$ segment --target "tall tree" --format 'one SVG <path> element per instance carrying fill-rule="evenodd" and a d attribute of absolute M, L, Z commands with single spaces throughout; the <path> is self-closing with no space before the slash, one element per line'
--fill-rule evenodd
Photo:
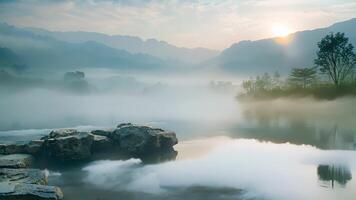
<path fill-rule="evenodd" d="M 319 50 L 317 53 L 317 57 L 314 62 L 319 67 L 321 72 L 327 74 L 331 79 L 336 86 L 338 86 L 347 79 L 347 77 L 351 76 L 356 64 L 356 56 L 353 50 L 353 45 L 349 43 L 349 41 L 345 34 L 339 32 L 335 34 L 331 33 L 324 37 L 318 44 Z"/>
<path fill-rule="evenodd" d="M 299 85 L 302 85 L 303 88 L 305 88 L 309 85 L 314 81 L 316 77 L 316 73 L 317 73 L 315 68 L 293 68 L 291 73 L 289 81 L 290 81 Z"/>

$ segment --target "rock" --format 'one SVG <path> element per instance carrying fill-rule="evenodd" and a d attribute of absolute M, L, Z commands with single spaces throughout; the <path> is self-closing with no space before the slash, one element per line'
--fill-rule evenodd
<path fill-rule="evenodd" d="M 105 136 L 97 135 L 92 135 L 94 136 L 94 140 L 92 146 L 92 152 L 100 152 L 112 150 L 114 151 L 114 145 L 113 141 L 109 138 Z"/>
<path fill-rule="evenodd" d="M 42 152 L 43 144 L 44 144 L 44 140 L 35 140 L 31 141 L 27 144 L 24 145 L 24 149 L 26 153 L 34 155 L 38 155 Z"/>
<path fill-rule="evenodd" d="M 11 154 L 21 153 L 25 153 L 25 146 L 22 144 L 0 144 L 0 154 L 8 155 Z"/>
<path fill-rule="evenodd" d="M 57 138 L 69 136 L 75 135 L 79 133 L 76 129 L 61 129 L 57 130 L 51 131 L 49 135 L 47 136 L 42 137 L 41 140 L 44 140 L 53 138 Z"/>
<path fill-rule="evenodd" d="M 63 198 L 63 194 L 60 188 L 54 186 L 50 186 L 31 184 L 19 183 L 15 183 L 3 182 L 5 183 L 0 183 L 0 199 L 3 200 L 62 200 Z"/>
<path fill-rule="evenodd" d="M 117 128 L 120 128 L 126 126 L 133 126 L 133 124 L 131 123 L 119 123 L 121 124 L 117 125 Z"/>
<path fill-rule="evenodd" d="M 46 138 L 44 138 L 43 153 L 49 158 L 60 161 L 73 161 L 82 160 L 90 158 L 91 154 L 91 149 L 94 139 L 94 135 L 84 132 L 79 132 L 70 128 L 68 131 L 64 130 L 58 131 L 52 131 L 50 135 Z"/>
<path fill-rule="evenodd" d="M 134 156 L 141 157 L 152 155 L 157 155 L 169 153 L 175 152 L 171 155 L 176 155 L 176 153 L 173 148 L 173 147 L 178 141 L 174 132 L 168 132 L 161 129 L 144 126 L 134 125 L 130 123 L 125 124 L 120 124 L 116 130 L 112 133 L 111 137 L 121 150 L 129 154 Z"/>
<path fill-rule="evenodd" d="M 4 168 L 0 170 L 0 199 L 3 200 L 56 200 L 63 199 L 63 195 L 61 190 L 57 187 L 51 186 L 47 186 L 47 174 L 45 171 L 36 169 L 12 169 Z"/>
<path fill-rule="evenodd" d="M 112 133 L 112 131 L 106 130 L 95 130 L 91 131 L 91 134 L 96 135 L 109 137 Z"/>
<path fill-rule="evenodd" d="M 47 183 L 47 176 L 45 171 L 37 169 L 15 169 L 4 168 L 0 169 L 0 182 L 22 183 L 31 184 L 35 184 L 46 185 Z"/>
<path fill-rule="evenodd" d="M 30 166 L 33 162 L 34 161 L 34 157 L 32 155 L 26 154 L 13 154 L 9 155 L 0 155 L 0 168 L 26 168 Z"/>

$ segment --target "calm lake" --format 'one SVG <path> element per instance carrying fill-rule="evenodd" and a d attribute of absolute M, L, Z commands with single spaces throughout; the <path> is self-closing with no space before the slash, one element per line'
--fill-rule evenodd
<path fill-rule="evenodd" d="M 2 143 L 22 142 L 48 134 L 54 128 L 65 128 L 72 127 L 81 130 L 89 130 L 114 127 L 116 122 L 131 121 L 175 131 L 180 141 L 175 147 L 178 152 L 177 160 L 168 162 L 151 164 L 143 164 L 139 159 L 119 160 L 101 160 L 74 166 L 56 166 L 49 168 L 49 184 L 61 187 L 66 200 L 85 199 L 90 200 L 133 199 L 141 200 L 150 199 L 215 199 L 232 199 L 309 200 L 320 199 L 327 200 L 340 199 L 351 200 L 356 198 L 356 160 L 356 116 L 355 99 L 345 98 L 333 101 L 317 101 L 309 99 L 292 100 L 280 100 L 251 103 L 238 103 L 232 95 L 219 94 L 203 95 L 192 92 L 189 100 L 177 94 L 167 103 L 158 96 L 151 96 L 149 100 L 142 97 L 139 104 L 128 96 L 110 100 L 100 97 L 84 100 L 80 97 L 66 96 L 66 102 L 70 98 L 72 104 L 62 106 L 55 120 L 49 118 L 55 115 L 55 111 L 43 110 L 36 114 L 37 120 L 29 118 L 35 109 L 41 106 L 42 102 L 33 100 L 16 104 L 27 109 L 21 114 L 11 113 L 8 118 L 21 119 L 24 126 L 35 122 L 34 129 L 4 130 L 0 132 L 0 139 Z M 96 118 L 110 123 L 89 125 Z M 132 101 L 123 108 L 118 108 L 114 105 Z M 43 105 L 49 107 L 56 106 L 58 100 Z M 90 110 L 84 109 L 94 104 L 102 105 Z M 10 101 L 10 97 L 1 101 L 3 107 Z M 51 125 L 44 130 L 45 124 L 46 119 Z M 111 110 L 102 106 L 110 104 Z M 39 99 L 46 95 L 39 93 Z M 92 118 L 78 118 L 79 115 Z M 58 126 L 52 125 L 56 119 Z M 7 107 L 7 111 L 11 112 L 11 107 Z M 73 106 L 77 109 L 69 112 Z"/>

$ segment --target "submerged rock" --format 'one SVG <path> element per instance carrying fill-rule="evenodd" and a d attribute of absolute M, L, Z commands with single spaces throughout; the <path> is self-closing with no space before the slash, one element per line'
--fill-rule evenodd
<path fill-rule="evenodd" d="M 62 200 L 63 198 L 63 194 L 60 188 L 53 186 L 49 186 L 33 184 L 19 183 L 11 183 L 7 182 L 5 183 L 0 183 L 0 199 L 3 200 Z"/>
<path fill-rule="evenodd" d="M 94 139 L 94 135 L 84 132 L 79 132 L 73 129 L 68 129 L 70 130 L 66 130 L 52 131 L 48 137 L 44 138 L 43 153 L 46 157 L 56 160 L 61 161 L 71 161 L 82 160 L 90 158 L 91 154 L 91 149 Z"/>
<path fill-rule="evenodd" d="M 26 154 L 13 154 L 9 155 L 0 155 L 0 168 L 26 168 L 32 165 L 34 158 L 32 155 Z"/>

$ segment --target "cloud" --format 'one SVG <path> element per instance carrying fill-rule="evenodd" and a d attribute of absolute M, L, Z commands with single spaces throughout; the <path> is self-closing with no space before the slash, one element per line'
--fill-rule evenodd
<path fill-rule="evenodd" d="M 14 2 L 6 1 L 0 5 L 0 18 L 7 22 L 15 25 L 40 27 L 55 30 L 76 30 L 101 32 L 109 34 L 136 35 L 146 39 L 155 38 L 168 41 L 179 46 L 221 48 L 227 47 L 234 42 L 247 39 L 261 39 L 272 35 L 271 27 L 275 24 L 287 24 L 295 30 L 311 29 L 329 25 L 334 22 L 354 17 L 356 12 L 356 2 L 349 0 L 338 1 L 334 0 L 321 1 L 313 0 L 290 1 L 274 0 L 229 0 L 225 1 L 219 0 L 170 1 L 158 0 L 106 0 L 102 1 L 96 0 L 79 0 L 71 1 L 67 0 L 61 1 L 50 0 L 44 1 L 33 0 L 27 1 L 19 0 Z"/>

